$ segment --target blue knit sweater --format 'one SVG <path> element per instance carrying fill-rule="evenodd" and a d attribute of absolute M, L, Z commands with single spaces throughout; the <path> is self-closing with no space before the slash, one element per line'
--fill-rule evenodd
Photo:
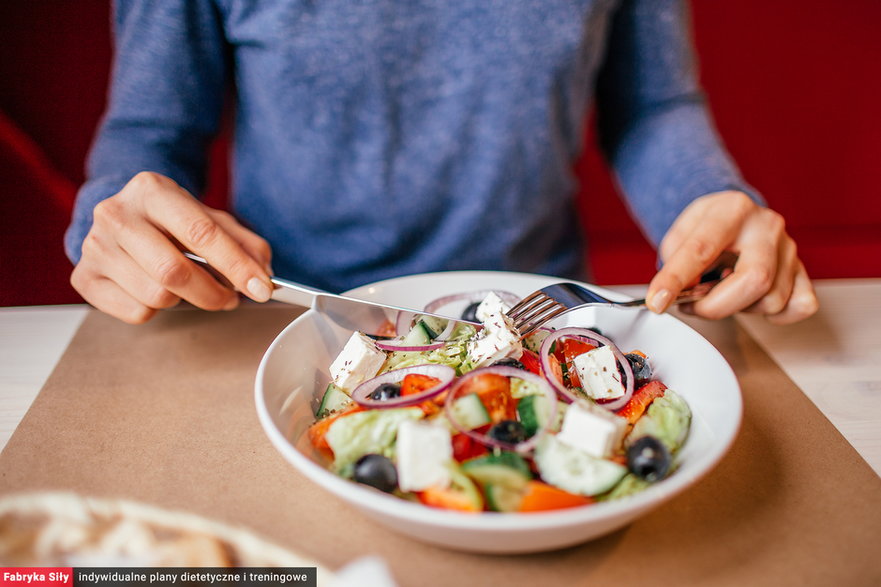
<path fill-rule="evenodd" d="M 90 155 L 87 182 L 80 190 L 65 247 L 76 263 L 97 202 L 117 192 L 137 171 L 148 170 L 168 175 L 197 196 L 202 189 L 207 147 L 218 128 L 224 97 L 235 89 L 235 136 L 232 202 L 237 217 L 272 243 L 275 272 L 294 280 L 337 291 L 395 275 L 450 269 L 499 269 L 583 277 L 582 234 L 574 209 L 572 163 L 581 151 L 583 121 L 592 104 L 597 106 L 602 143 L 628 201 L 651 240 L 658 241 L 679 212 L 696 196 L 725 189 L 749 190 L 721 146 L 711 125 L 696 78 L 685 7 L 677 0 L 455 0 L 118 0 L 115 11 L 116 53 L 109 106 Z"/>

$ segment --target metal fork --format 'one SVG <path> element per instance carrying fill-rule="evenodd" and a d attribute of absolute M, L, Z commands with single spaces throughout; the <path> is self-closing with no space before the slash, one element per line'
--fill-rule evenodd
<path fill-rule="evenodd" d="M 619 301 L 611 300 L 596 292 L 571 282 L 559 282 L 536 291 L 524 298 L 507 312 L 521 336 L 526 336 L 541 326 L 567 312 L 592 305 L 606 305 L 620 307 L 640 307 L 646 305 L 646 298 L 627 301 Z M 709 291 L 724 278 L 720 268 L 704 274 L 698 284 L 679 293 L 672 303 L 677 304 L 696 301 L 706 296 Z"/>

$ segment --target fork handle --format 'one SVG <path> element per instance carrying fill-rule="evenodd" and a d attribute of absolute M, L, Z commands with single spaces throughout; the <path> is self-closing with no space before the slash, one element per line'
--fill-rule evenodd
<path fill-rule="evenodd" d="M 717 284 L 721 281 L 721 278 L 702 281 L 693 287 L 682 291 L 677 295 L 672 304 L 678 304 L 692 302 L 699 300 L 706 296 L 713 288 Z"/>
<path fill-rule="evenodd" d="M 672 301 L 671 305 L 675 305 L 692 302 L 699 300 L 706 296 L 723 278 L 720 273 L 716 273 L 711 271 L 704 275 L 699 283 L 692 287 L 681 291 Z M 630 301 L 617 303 L 616 305 L 631 307 L 646 306 L 647 299 L 643 298 Z"/>

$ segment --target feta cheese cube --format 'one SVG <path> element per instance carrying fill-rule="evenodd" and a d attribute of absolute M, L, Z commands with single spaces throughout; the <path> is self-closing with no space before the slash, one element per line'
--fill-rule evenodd
<path fill-rule="evenodd" d="M 398 428 L 396 444 L 396 451 L 398 482 L 400 489 L 404 491 L 419 491 L 435 486 L 444 488 L 450 485 L 451 478 L 449 464 L 453 457 L 452 443 L 449 431 L 445 427 L 431 423 L 413 420 L 402 422 Z"/>
<path fill-rule="evenodd" d="M 573 360 L 577 375 L 586 394 L 593 399 L 613 399 L 623 396 L 626 391 L 620 375 L 615 357 L 610 347 L 602 346 L 577 356 Z"/>
<path fill-rule="evenodd" d="M 484 322 L 493 314 L 499 313 L 504 314 L 510 309 L 510 306 L 503 301 L 495 292 L 490 292 L 478 306 L 475 314 L 478 320 Z"/>
<path fill-rule="evenodd" d="M 386 359 L 386 354 L 375 346 L 373 340 L 359 332 L 354 332 L 340 353 L 330 366 L 329 371 L 334 383 L 340 388 L 349 393 L 360 384 L 376 375 Z"/>
<path fill-rule="evenodd" d="M 612 455 L 616 449 L 620 447 L 627 428 L 626 420 L 599 406 L 586 406 L 579 404 L 572 404 L 566 411 L 561 429 L 557 436 L 558 440 L 563 443 L 598 458 L 606 458 Z"/>
<path fill-rule="evenodd" d="M 468 354 L 472 364 L 476 367 L 487 365 L 506 357 L 519 358 L 522 354 L 523 347 L 520 341 L 520 336 L 514 327 L 511 319 L 504 312 L 499 311 L 491 313 L 483 322 L 484 327 L 468 345 Z"/>

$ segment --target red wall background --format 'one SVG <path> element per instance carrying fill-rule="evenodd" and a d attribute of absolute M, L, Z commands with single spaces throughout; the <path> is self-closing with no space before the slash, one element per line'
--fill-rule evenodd
<path fill-rule="evenodd" d="M 817 278 L 881 276 L 881 46 L 881 4 L 875 0 L 851 0 L 843 4 L 806 0 L 720 2 L 692 0 L 694 26 L 702 77 L 720 132 L 747 179 L 786 217 L 810 273 Z M 0 2 L 0 306 L 81 302 L 67 283 L 71 267 L 63 254 L 62 240 L 76 188 L 83 178 L 83 161 L 104 105 L 111 55 L 109 0 L 42 0 L 38 2 Z M 624 210 L 597 152 L 591 148 L 577 165 L 579 174 L 590 186 L 592 216 L 587 221 L 590 257 L 598 284 L 646 282 L 653 273 L 656 257 Z M 221 200 L 226 188 L 225 167 L 214 167 L 210 181 L 213 203 Z M 224 160 L 223 143 L 215 147 L 215 160 Z"/>

